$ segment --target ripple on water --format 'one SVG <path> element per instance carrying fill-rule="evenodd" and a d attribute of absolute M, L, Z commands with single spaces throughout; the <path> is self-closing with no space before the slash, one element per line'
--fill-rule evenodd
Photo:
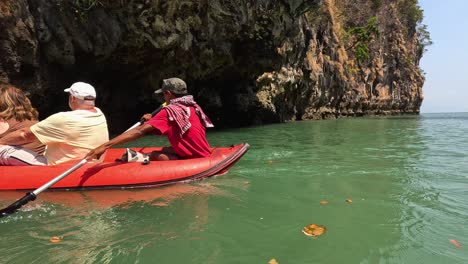
<path fill-rule="evenodd" d="M 285 263 L 468 263 L 467 248 L 468 161 L 467 118 L 434 117 L 424 115 L 407 118 L 363 118 L 304 122 L 240 129 L 227 134 L 222 132 L 209 135 L 219 145 L 227 145 L 246 137 L 251 145 L 249 152 L 225 175 L 198 183 L 144 192 L 123 191 L 115 192 L 75 192 L 64 195 L 45 193 L 23 211 L 1 220 L 0 254 L 4 263 L 99 263 L 103 262 L 130 263 L 151 263 L 155 256 L 160 263 L 264 263 L 273 258 Z M 327 233 L 319 238 L 312 239 L 301 234 L 302 227 L 313 223 L 326 225 Z M 8 198 L 2 193 L 0 202 L 6 205 L 25 194 Z M 51 236 L 63 236 L 61 243 L 49 243 Z M 458 248 L 449 241 L 457 240 L 463 248 Z M 327 205 L 319 204 L 323 199 L 328 201 Z M 345 199 L 352 199 L 353 203 L 346 203 Z"/>

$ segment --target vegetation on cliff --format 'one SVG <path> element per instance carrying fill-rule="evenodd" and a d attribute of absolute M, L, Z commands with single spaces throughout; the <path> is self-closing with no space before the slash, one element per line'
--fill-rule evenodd
<path fill-rule="evenodd" d="M 224 1 L 178 0 L 169 1 L 157 0 L 7 0 L 0 2 L 0 79 L 5 82 L 11 82 L 29 91 L 35 104 L 44 116 L 67 107 L 62 92 L 64 87 L 77 80 L 88 81 L 98 89 L 98 103 L 108 116 L 112 128 L 121 129 L 157 104 L 151 94 L 162 78 L 176 76 L 186 79 L 190 91 L 205 108 L 217 126 L 235 126 L 287 121 L 373 114 L 418 113 L 422 100 L 422 88 L 424 77 L 418 64 L 427 46 L 432 43 L 426 27 L 421 24 L 423 13 L 416 0 L 314 0 L 249 1 L 243 0 Z"/>

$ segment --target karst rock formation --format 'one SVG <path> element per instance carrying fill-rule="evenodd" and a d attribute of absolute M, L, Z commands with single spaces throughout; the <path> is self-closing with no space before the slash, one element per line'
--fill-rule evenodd
<path fill-rule="evenodd" d="M 27 91 L 43 118 L 54 112 L 67 110 L 67 96 L 62 90 L 77 81 L 86 81 L 95 86 L 98 94 L 97 104 L 106 114 L 111 128 L 117 131 L 133 123 L 143 114 L 157 107 L 160 102 L 152 93 L 164 78 L 179 77 L 187 81 L 189 90 L 218 127 L 255 125 L 270 123 L 351 116 L 418 113 L 423 99 L 422 90 L 424 77 L 419 65 L 424 49 L 418 29 L 422 14 L 415 0 L 209 0 L 1 0 L 0 5 L 0 81 L 13 84 Z"/>

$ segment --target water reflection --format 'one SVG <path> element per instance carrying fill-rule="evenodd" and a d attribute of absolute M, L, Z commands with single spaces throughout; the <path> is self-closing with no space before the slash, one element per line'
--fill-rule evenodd
<path fill-rule="evenodd" d="M 468 175 L 467 114 L 463 117 L 436 117 L 422 115 L 402 118 L 360 118 L 303 122 L 229 130 L 208 134 L 210 143 L 216 147 L 247 141 L 251 146 L 250 151 L 226 175 L 186 185 L 176 185 L 162 189 L 107 191 L 96 191 L 77 193 L 42 193 L 39 200 L 27 206 L 27 210 L 0 221 L 0 254 L 7 263 L 53 262 L 88 263 L 102 262 L 157 263 L 265 263 L 274 258 L 280 263 L 468 263 L 466 251 L 468 200 L 467 183 Z M 313 223 L 327 226 L 327 233 L 315 239 L 305 236 L 300 230 L 305 226 Z M 23 194 L 14 194 L 8 197 L 3 192 L 0 196 L 0 204 L 7 205 Z M 47 239 L 56 235 L 64 237 L 62 243 L 52 244 Z M 463 249 L 456 247 L 452 240 L 458 241 Z M 151 144 L 143 139 L 138 145 Z M 319 204 L 324 199 L 328 204 Z"/>
<path fill-rule="evenodd" d="M 189 239 L 198 239 L 209 222 L 209 197 L 229 197 L 235 199 L 225 188 L 245 189 L 249 186 L 239 179 L 227 180 L 222 185 L 210 180 L 189 184 L 180 184 L 154 189 L 143 189 L 70 192 L 46 192 L 41 194 L 37 200 L 25 206 L 24 210 L 1 220 L 0 231 L 2 235 L 0 254 L 5 263 L 51 262 L 56 263 L 105 263 L 117 260 L 124 262 L 127 258 L 130 263 L 146 254 L 145 249 L 156 247 L 169 241 Z M 8 204 L 21 196 L 22 192 L 4 192 L 1 197 L 0 204 Z M 62 238 L 61 242 L 53 244 L 48 241 L 54 235 Z M 17 240 L 28 246 L 12 247 L 8 245 L 18 245 Z M 31 251 L 41 253 L 32 255 Z M 190 226 L 185 222 L 190 219 Z"/>

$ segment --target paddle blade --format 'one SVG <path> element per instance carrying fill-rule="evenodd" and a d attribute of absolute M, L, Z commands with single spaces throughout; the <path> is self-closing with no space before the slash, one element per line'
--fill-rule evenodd
<path fill-rule="evenodd" d="M 0 210 L 0 218 L 7 216 L 14 213 L 20 208 L 27 203 L 36 199 L 36 195 L 34 193 L 30 192 L 31 193 L 28 193 L 23 197 L 12 204 L 5 208 Z"/>

